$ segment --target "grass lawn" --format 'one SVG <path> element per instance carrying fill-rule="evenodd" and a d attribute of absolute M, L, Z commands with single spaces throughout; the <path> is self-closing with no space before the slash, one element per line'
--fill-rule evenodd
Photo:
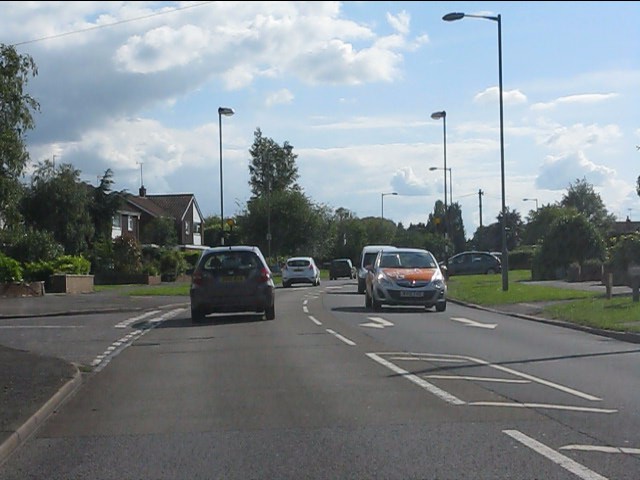
<path fill-rule="evenodd" d="M 530 271 L 526 270 L 509 271 L 509 288 L 506 292 L 502 290 L 502 278 L 500 274 L 492 275 L 478 275 L 452 276 L 448 283 L 448 294 L 449 298 L 484 306 L 498 306 L 503 304 L 543 302 L 558 302 L 545 306 L 542 315 L 547 318 L 562 320 L 591 327 L 617 331 L 640 332 L 640 302 L 633 302 L 631 295 L 619 296 L 608 299 L 601 293 L 549 287 L 537 285 L 527 285 L 526 281 L 531 280 Z"/>

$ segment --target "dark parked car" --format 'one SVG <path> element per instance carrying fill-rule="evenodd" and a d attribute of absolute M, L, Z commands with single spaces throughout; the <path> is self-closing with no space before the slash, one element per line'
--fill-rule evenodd
<path fill-rule="evenodd" d="M 499 258 L 489 252 L 475 251 L 467 251 L 455 255 L 449 258 L 447 272 L 449 276 L 455 275 L 474 274 L 493 274 L 501 272 L 501 262 Z"/>
<path fill-rule="evenodd" d="M 330 280 L 334 280 L 340 278 L 344 278 L 355 279 L 355 269 L 350 259 L 347 258 L 333 259 L 329 268 L 329 276 Z"/>
<path fill-rule="evenodd" d="M 194 269 L 190 290 L 191 316 L 194 322 L 202 321 L 208 313 L 250 312 L 263 313 L 268 321 L 275 318 L 275 286 L 271 272 L 261 251 L 256 246 L 222 246 L 208 249 L 203 252 Z"/>

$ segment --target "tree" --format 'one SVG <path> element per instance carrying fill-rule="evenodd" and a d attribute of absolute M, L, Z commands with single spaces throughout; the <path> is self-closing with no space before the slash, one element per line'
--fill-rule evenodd
<path fill-rule="evenodd" d="M 34 121 L 31 113 L 39 110 L 40 106 L 38 102 L 25 92 L 29 77 L 37 76 L 37 67 L 31 56 L 18 54 L 13 46 L 0 44 L 0 227 L 5 224 L 11 227 L 17 225 L 20 219 L 19 208 L 22 186 L 20 179 L 29 158 L 24 139 L 25 132 L 34 128 Z"/>
<path fill-rule="evenodd" d="M 578 213 L 574 208 L 563 207 L 557 204 L 553 205 L 544 205 L 538 209 L 530 212 L 529 217 L 529 221 L 524 225 L 521 239 L 523 244 L 528 245 L 535 245 L 543 240 L 549 230 L 549 226 L 557 219 L 572 213 Z"/>
<path fill-rule="evenodd" d="M 174 219 L 167 217 L 160 217 L 153 219 L 144 226 L 140 233 L 140 242 L 144 244 L 153 244 L 165 247 L 166 246 L 174 246 L 178 244 L 176 227 Z"/>
<path fill-rule="evenodd" d="M 296 181 L 299 176 L 295 162 L 297 157 L 293 152 L 293 147 L 286 140 L 281 147 L 274 140 L 262 136 L 262 131 L 258 127 L 254 133 L 254 142 L 249 151 L 251 158 L 249 169 L 250 177 L 249 184 L 254 197 L 267 195 L 271 192 L 276 192 L 288 190 L 301 190 Z"/>
<path fill-rule="evenodd" d="M 80 172 L 68 164 L 61 164 L 55 168 L 51 161 L 47 160 L 39 163 L 32 177 L 30 187 L 26 190 L 23 206 L 23 214 L 27 223 L 32 225 L 36 228 L 46 230 L 52 233 L 58 242 L 62 244 L 66 254 L 75 255 L 86 253 L 90 241 L 94 235 L 94 227 L 90 213 L 91 199 L 87 185 L 80 181 Z"/>
<path fill-rule="evenodd" d="M 585 216 L 587 220 L 595 225 L 603 236 L 606 236 L 611 229 L 616 220 L 614 215 L 608 213 L 600 196 L 588 182 L 584 178 L 581 180 L 577 179 L 574 183 L 569 186 L 567 192 L 563 197 L 560 204 L 565 207 L 572 207 Z"/>
<path fill-rule="evenodd" d="M 111 239 L 112 220 L 122 205 L 122 192 L 114 192 L 110 190 L 113 184 L 113 173 L 111 169 L 107 169 L 101 179 L 98 187 L 93 190 L 93 196 L 90 210 L 94 228 L 94 242 L 101 239 Z"/>

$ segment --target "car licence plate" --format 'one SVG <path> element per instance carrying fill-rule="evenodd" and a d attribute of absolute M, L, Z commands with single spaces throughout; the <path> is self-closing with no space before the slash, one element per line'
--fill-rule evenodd
<path fill-rule="evenodd" d="M 242 282 L 245 280 L 245 276 L 225 276 L 220 279 L 222 283 L 237 283 Z"/>
<path fill-rule="evenodd" d="M 400 294 L 401 298 L 402 297 L 419 298 L 424 296 L 424 292 L 418 291 L 401 291 Z"/>

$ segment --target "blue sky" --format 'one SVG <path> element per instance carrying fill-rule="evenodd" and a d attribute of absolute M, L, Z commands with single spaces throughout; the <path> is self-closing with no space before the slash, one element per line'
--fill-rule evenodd
<path fill-rule="evenodd" d="M 480 225 L 480 189 L 483 225 L 495 222 L 501 207 L 497 22 L 472 17 L 449 23 L 441 19 L 448 12 L 501 16 L 502 36 L 506 205 L 526 218 L 537 198 L 539 206 L 561 200 L 569 185 L 585 177 L 618 219 L 640 220 L 640 200 L 634 188 L 640 171 L 640 123 L 640 2 L 4 2 L 0 3 L 0 43 L 16 45 L 17 52 L 33 56 L 39 73 L 27 89 L 41 104 L 41 112 L 35 115 L 36 127 L 27 137 L 32 164 L 47 159 L 73 164 L 93 184 L 109 167 L 114 171 L 115 189 L 137 193 L 142 178 L 148 193 L 194 193 L 204 215 L 220 215 L 218 106 L 232 107 L 236 115 L 222 118 L 224 216 L 238 212 L 249 198 L 249 152 L 256 127 L 279 144 L 289 142 L 298 156 L 299 184 L 313 201 L 334 208 L 347 208 L 361 218 L 381 215 L 382 193 L 397 192 L 397 196 L 384 196 L 384 217 L 406 225 L 425 221 L 436 200 L 444 198 L 443 122 L 431 119 L 432 112 L 446 110 L 446 146 L 453 201 L 461 204 L 467 237 Z"/>

